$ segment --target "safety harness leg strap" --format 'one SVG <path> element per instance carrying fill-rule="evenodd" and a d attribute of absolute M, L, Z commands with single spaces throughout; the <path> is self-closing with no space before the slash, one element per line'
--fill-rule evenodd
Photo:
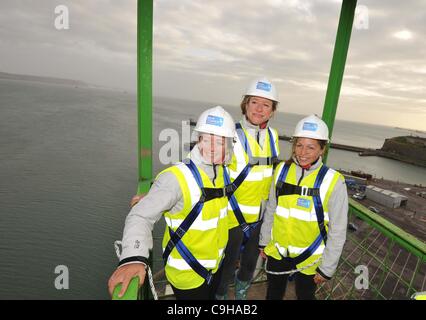
<path fill-rule="evenodd" d="M 248 224 L 245 219 L 241 210 L 240 209 L 235 197 L 233 193 L 229 193 L 231 194 L 227 194 L 231 207 L 242 231 L 243 231 L 243 239 L 242 244 L 240 248 L 240 252 L 244 250 L 245 245 L 250 237 L 251 233 L 251 230 L 254 229 L 258 225 L 259 221 L 251 224 Z M 232 185 L 229 177 L 225 177 L 225 184 L 228 185 Z M 234 182 L 240 178 L 241 174 L 240 172 L 240 174 Z M 245 169 L 247 169 L 247 165 Z"/>
<path fill-rule="evenodd" d="M 291 263 L 295 266 L 301 263 L 310 257 L 317 249 L 321 244 L 322 240 L 322 236 L 320 233 L 318 236 L 310 246 L 300 254 L 296 257 L 292 258 L 290 257 L 286 257 L 282 256 L 284 260 L 285 260 Z"/>
<path fill-rule="evenodd" d="M 177 242 L 179 243 L 176 243 L 176 248 L 179 253 L 191 268 L 193 270 L 202 277 L 206 280 L 207 284 L 210 284 L 212 279 L 212 273 L 199 263 L 198 261 L 181 241 Z M 169 233 L 171 238 L 173 237 L 175 233 L 169 228 Z"/>

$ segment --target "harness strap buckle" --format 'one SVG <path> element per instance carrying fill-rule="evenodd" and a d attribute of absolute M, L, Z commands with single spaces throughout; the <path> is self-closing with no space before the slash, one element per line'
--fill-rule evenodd
<path fill-rule="evenodd" d="M 301 186 L 301 195 L 304 196 L 308 196 L 308 194 L 309 188 L 305 186 Z"/>
<path fill-rule="evenodd" d="M 320 196 L 320 189 L 318 188 L 312 188 L 314 189 L 310 189 L 312 190 L 312 194 L 310 195 L 315 196 Z"/>
<path fill-rule="evenodd" d="M 237 188 L 234 183 L 232 183 L 227 185 L 223 188 L 224 190 L 224 195 L 229 196 L 233 194 L 237 189 Z"/>
<path fill-rule="evenodd" d="M 212 271 L 209 271 L 205 279 L 208 285 L 210 285 L 211 281 L 212 281 L 213 275 L 211 272 Z"/>
<path fill-rule="evenodd" d="M 241 225 L 242 230 L 245 234 L 250 228 L 250 226 L 246 223 L 245 223 Z"/>
<path fill-rule="evenodd" d="M 185 232 L 186 231 L 179 226 L 176 230 L 175 233 L 181 240 L 183 236 L 184 236 Z"/>

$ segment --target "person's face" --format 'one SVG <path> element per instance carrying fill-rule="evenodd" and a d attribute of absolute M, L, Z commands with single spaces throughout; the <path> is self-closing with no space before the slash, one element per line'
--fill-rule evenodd
<path fill-rule="evenodd" d="M 246 114 L 247 118 L 251 124 L 255 125 L 259 125 L 264 123 L 268 121 L 272 117 L 273 111 L 273 101 L 265 98 L 259 97 L 253 96 L 255 97 L 250 97 L 246 107 Z"/>
<path fill-rule="evenodd" d="M 297 138 L 294 151 L 296 158 L 301 166 L 303 167 L 307 165 L 311 164 L 315 161 L 322 155 L 324 150 L 321 147 L 319 141 L 314 139 L 308 138 Z"/>
<path fill-rule="evenodd" d="M 200 152 L 203 158 L 208 162 L 212 164 L 223 164 L 225 160 L 226 142 L 225 137 L 218 136 L 211 134 L 202 134 L 198 143 Z"/>

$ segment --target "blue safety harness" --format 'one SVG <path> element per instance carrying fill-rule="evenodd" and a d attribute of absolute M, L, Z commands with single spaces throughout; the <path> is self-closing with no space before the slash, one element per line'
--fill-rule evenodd
<path fill-rule="evenodd" d="M 308 248 L 295 258 L 285 257 L 281 255 L 285 261 L 289 262 L 294 266 L 301 263 L 310 257 L 315 252 L 322 242 L 326 243 L 327 239 L 327 232 L 324 223 L 324 212 L 322 202 L 320 195 L 320 187 L 327 172 L 330 169 L 324 165 L 321 167 L 315 181 L 313 188 L 302 187 L 286 183 L 285 181 L 290 165 L 284 164 L 284 165 L 278 179 L 276 187 L 276 192 L 277 202 L 278 204 L 278 196 L 297 194 L 305 196 L 313 196 L 314 205 L 318 223 L 319 231 L 319 235 Z"/>
<path fill-rule="evenodd" d="M 165 263 L 167 263 L 167 260 L 172 250 L 176 248 L 179 253 L 182 257 L 194 271 L 206 280 L 207 284 L 210 284 L 212 279 L 212 270 L 208 270 L 202 265 L 198 261 L 188 249 L 182 241 L 183 236 L 187 232 L 202 210 L 204 203 L 208 201 L 226 196 L 226 188 L 204 188 L 202 180 L 199 171 L 195 164 L 190 159 L 186 159 L 184 162 L 191 172 L 199 187 L 202 193 L 199 201 L 195 205 L 176 230 L 175 232 L 169 227 L 170 240 L 168 242 L 162 256 Z M 229 177 L 225 168 L 224 167 L 223 172 L 224 181 L 229 180 Z"/>
<path fill-rule="evenodd" d="M 261 221 L 261 220 L 254 223 L 248 224 L 245 220 L 242 212 L 233 194 L 242 183 L 248 175 L 253 166 L 258 165 L 274 165 L 279 162 L 271 129 L 268 128 L 270 147 L 272 153 L 272 157 L 253 157 L 253 155 L 246 136 L 240 123 L 236 123 L 236 131 L 243 147 L 248 156 L 249 160 L 248 163 L 232 183 L 229 178 L 225 181 L 229 202 L 237 220 L 243 232 L 244 236 L 241 248 L 241 252 L 243 250 L 246 243 L 250 237 L 252 230 L 254 230 Z"/>

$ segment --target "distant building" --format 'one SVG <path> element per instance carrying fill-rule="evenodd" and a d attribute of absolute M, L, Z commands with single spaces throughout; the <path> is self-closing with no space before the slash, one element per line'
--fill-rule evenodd
<path fill-rule="evenodd" d="M 367 183 L 367 179 L 343 173 L 347 187 L 348 189 L 357 191 L 364 192 Z"/>
<path fill-rule="evenodd" d="M 407 205 L 408 198 L 402 195 L 392 191 L 379 188 L 375 186 L 370 185 L 366 187 L 366 194 L 367 198 L 372 200 L 380 204 L 390 208 L 395 208 Z"/>
<path fill-rule="evenodd" d="M 347 174 L 344 173 L 345 181 L 350 184 L 351 183 L 355 183 L 359 185 L 364 185 L 364 187 L 367 183 L 367 179 L 365 178 L 360 177 Z"/>

